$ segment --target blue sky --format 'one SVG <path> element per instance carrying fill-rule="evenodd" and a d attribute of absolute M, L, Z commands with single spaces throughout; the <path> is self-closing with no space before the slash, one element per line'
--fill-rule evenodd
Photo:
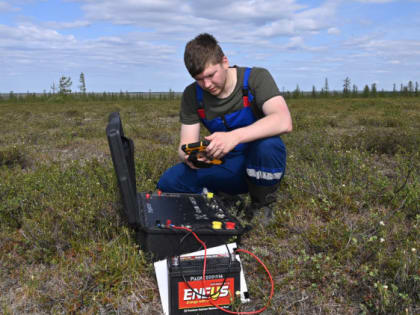
<path fill-rule="evenodd" d="M 330 89 L 342 90 L 343 82 L 347 76 L 361 91 L 366 84 L 376 83 L 379 89 L 392 90 L 394 82 L 398 87 L 411 81 L 420 83 L 420 0 L 347 0 L 306 1 L 292 0 L 118 0 L 0 0 L 0 93 L 50 91 L 52 84 L 57 84 L 60 76 L 70 76 L 73 81 L 72 89 L 77 92 L 80 72 L 85 73 L 87 91 L 166 91 L 170 90 L 181 91 L 193 80 L 183 66 L 183 53 L 186 42 L 202 32 L 212 33 L 219 41 L 231 65 L 264 67 L 269 69 L 281 90 L 294 90 L 298 84 L 301 90 L 321 89 L 327 77 Z"/>

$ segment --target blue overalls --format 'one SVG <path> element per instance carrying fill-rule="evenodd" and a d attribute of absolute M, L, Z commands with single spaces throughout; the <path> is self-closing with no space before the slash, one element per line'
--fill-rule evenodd
<path fill-rule="evenodd" d="M 224 163 L 220 165 L 215 165 L 209 168 L 192 169 L 184 163 L 180 163 L 168 169 L 161 177 L 156 187 L 164 192 L 193 193 L 201 193 L 204 187 L 215 193 L 224 192 L 233 195 L 248 192 L 247 180 L 256 185 L 269 186 L 278 184 L 283 177 L 286 165 L 286 149 L 280 137 L 275 136 L 246 143 L 239 144 L 223 158 Z M 253 98 L 248 86 L 248 80 L 252 68 L 246 68 L 244 76 L 243 95 L 243 107 L 239 110 L 210 120 L 206 119 L 203 104 L 203 89 L 196 83 L 196 95 L 198 103 L 198 114 L 203 125 L 212 133 L 219 131 L 226 132 L 250 125 L 256 121 L 251 106 Z"/>

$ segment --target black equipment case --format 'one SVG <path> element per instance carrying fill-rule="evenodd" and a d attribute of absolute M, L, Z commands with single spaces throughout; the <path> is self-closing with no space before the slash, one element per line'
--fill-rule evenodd
<path fill-rule="evenodd" d="M 136 186 L 134 155 L 134 145 L 132 140 L 124 136 L 122 124 L 119 113 L 115 112 L 110 114 L 106 132 L 121 195 L 125 215 L 129 224 L 136 230 L 136 240 L 143 249 L 152 253 L 154 259 L 162 259 L 168 257 L 198 250 L 201 246 L 190 233 L 182 230 L 176 230 L 172 226 L 179 226 L 188 228 L 195 232 L 201 240 L 205 242 L 208 248 L 234 241 L 239 242 L 244 229 L 236 218 L 230 215 L 218 198 L 202 194 L 181 194 L 156 192 L 152 193 L 137 193 Z"/>

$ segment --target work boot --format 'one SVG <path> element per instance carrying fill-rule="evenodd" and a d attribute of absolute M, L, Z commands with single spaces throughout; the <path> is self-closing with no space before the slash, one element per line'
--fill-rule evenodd
<path fill-rule="evenodd" d="M 267 226 L 270 223 L 273 218 L 273 210 L 268 206 L 261 206 L 257 204 L 251 203 L 245 210 L 245 217 L 250 223 L 255 217 L 263 226 Z"/>
<path fill-rule="evenodd" d="M 276 197 L 275 193 L 278 187 L 278 184 L 271 186 L 261 186 L 247 181 L 248 184 L 249 194 L 251 198 L 251 204 L 245 208 L 245 218 L 249 221 L 253 220 L 253 218 L 256 218 L 265 226 L 269 224 L 273 218 L 273 212 L 270 205 L 276 201 Z"/>

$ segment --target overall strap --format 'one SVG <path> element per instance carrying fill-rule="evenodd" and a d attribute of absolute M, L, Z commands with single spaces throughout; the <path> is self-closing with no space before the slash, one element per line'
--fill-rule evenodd
<path fill-rule="evenodd" d="M 250 106 L 253 99 L 253 97 L 250 91 L 248 83 L 249 77 L 252 69 L 248 67 L 248 68 L 245 69 L 243 83 L 243 90 L 242 88 L 243 96 L 243 103 L 244 107 L 248 107 Z"/>
<path fill-rule="evenodd" d="M 205 115 L 203 101 L 203 91 L 201 87 L 196 83 L 195 85 L 196 87 L 196 94 L 197 104 L 198 102 L 197 110 L 198 114 L 201 119 L 205 119 Z"/>

